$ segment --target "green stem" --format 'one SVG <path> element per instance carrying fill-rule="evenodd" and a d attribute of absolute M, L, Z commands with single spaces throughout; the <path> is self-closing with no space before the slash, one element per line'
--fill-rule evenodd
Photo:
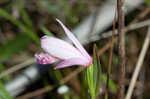
<path fill-rule="evenodd" d="M 65 94 L 67 95 L 64 95 L 64 99 L 70 99 L 69 95 Z"/>
<path fill-rule="evenodd" d="M 103 99 L 108 99 L 108 94 L 105 94 L 105 98 Z"/>
<path fill-rule="evenodd" d="M 92 99 L 96 99 L 96 97 L 92 95 L 91 97 Z"/>

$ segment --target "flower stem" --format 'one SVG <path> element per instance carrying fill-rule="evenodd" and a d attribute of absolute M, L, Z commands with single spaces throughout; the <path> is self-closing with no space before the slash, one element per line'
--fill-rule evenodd
<path fill-rule="evenodd" d="M 92 94 L 91 99 L 96 99 L 95 95 L 93 95 Z"/>

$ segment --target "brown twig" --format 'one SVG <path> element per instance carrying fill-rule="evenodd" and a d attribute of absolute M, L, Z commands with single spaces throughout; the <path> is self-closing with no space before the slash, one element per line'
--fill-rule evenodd
<path fill-rule="evenodd" d="M 125 73 L 125 32 L 123 31 L 124 25 L 124 16 L 123 5 L 123 1 L 125 0 L 117 0 L 117 5 L 118 19 L 118 44 L 119 58 L 119 68 L 118 66 L 119 70 L 119 76 L 118 89 L 117 98 L 119 99 L 123 99 L 124 97 L 124 87 Z"/>
<path fill-rule="evenodd" d="M 114 44 L 117 40 L 117 37 L 115 37 L 113 42 L 111 41 L 106 44 L 102 49 L 98 51 L 98 55 L 101 56 L 104 52 L 110 48 L 112 43 Z"/>
<path fill-rule="evenodd" d="M 114 40 L 114 37 L 116 25 L 116 12 L 115 15 L 113 23 L 112 34 L 111 42 L 110 51 L 110 52 L 108 66 L 108 67 L 107 71 L 108 69 L 107 74 L 107 78 L 106 89 L 106 93 L 108 96 L 109 88 L 109 82 L 111 71 L 112 61 L 113 57 L 113 53 L 114 43 L 113 44 Z"/>

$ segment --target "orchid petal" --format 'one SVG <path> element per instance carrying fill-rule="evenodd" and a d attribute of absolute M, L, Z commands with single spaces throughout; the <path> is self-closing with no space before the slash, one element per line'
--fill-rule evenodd
<path fill-rule="evenodd" d="M 76 57 L 82 58 L 84 59 L 83 55 L 73 46 L 70 44 L 60 39 L 55 38 L 53 37 L 45 36 L 41 38 L 41 46 L 44 50 L 46 52 L 55 57 L 62 59 L 63 59 L 78 58 Z"/>
<path fill-rule="evenodd" d="M 55 62 L 59 60 L 59 59 L 51 56 L 47 53 L 46 52 L 42 52 L 40 53 L 36 53 L 35 56 L 36 59 L 39 64 L 50 64 Z"/>
<path fill-rule="evenodd" d="M 89 55 L 80 43 L 69 29 L 58 19 L 56 19 L 56 20 L 62 27 L 69 38 L 71 41 L 72 39 L 72 41 L 82 54 L 90 60 L 91 60 L 91 57 Z"/>
<path fill-rule="evenodd" d="M 85 60 L 78 58 L 70 58 L 72 59 L 65 60 L 56 66 L 55 69 L 63 68 L 71 66 L 76 65 L 88 66 L 87 62 Z"/>

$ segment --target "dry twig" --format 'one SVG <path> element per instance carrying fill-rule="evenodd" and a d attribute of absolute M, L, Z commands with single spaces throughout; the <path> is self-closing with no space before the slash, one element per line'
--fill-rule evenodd
<path fill-rule="evenodd" d="M 111 71 L 112 61 L 113 57 L 113 53 L 114 43 L 113 44 L 114 40 L 114 37 L 116 25 L 116 12 L 115 15 L 113 23 L 112 34 L 111 42 L 110 51 L 109 53 L 111 53 L 109 55 L 109 59 L 107 73 L 107 77 L 106 90 L 107 88 L 106 93 L 108 96 L 109 88 L 109 82 Z"/>

